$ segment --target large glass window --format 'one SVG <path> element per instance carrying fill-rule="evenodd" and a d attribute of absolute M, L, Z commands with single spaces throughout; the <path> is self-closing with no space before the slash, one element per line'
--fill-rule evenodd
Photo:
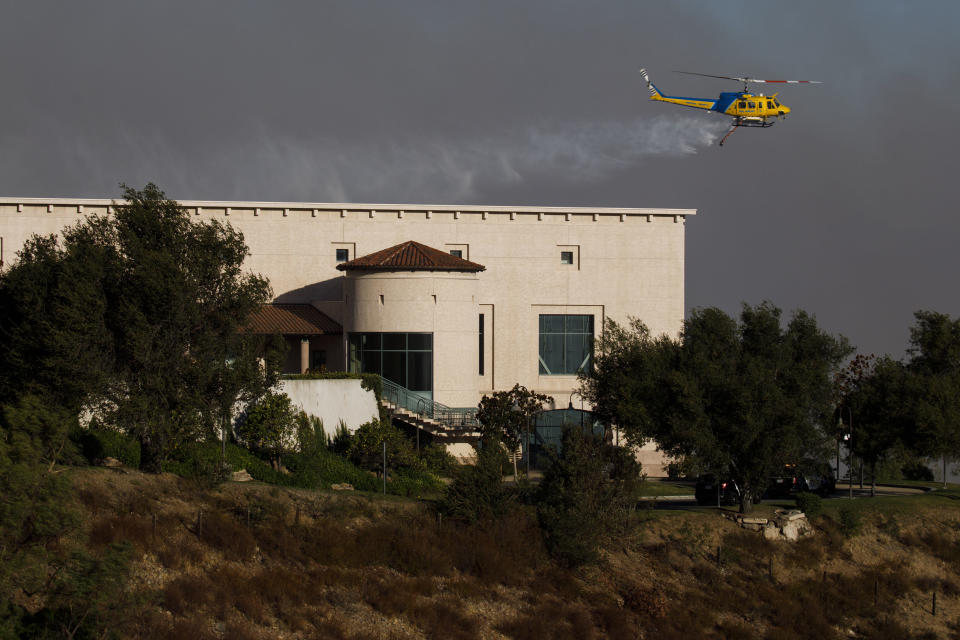
<path fill-rule="evenodd" d="M 349 335 L 349 368 L 352 373 L 376 373 L 401 386 L 432 399 L 432 333 L 409 333 L 393 332 L 391 333 L 353 333 Z"/>
<path fill-rule="evenodd" d="M 540 314 L 539 319 L 539 375 L 574 375 L 583 370 L 590 370 L 593 346 L 594 319 L 593 315 L 564 315 Z"/>

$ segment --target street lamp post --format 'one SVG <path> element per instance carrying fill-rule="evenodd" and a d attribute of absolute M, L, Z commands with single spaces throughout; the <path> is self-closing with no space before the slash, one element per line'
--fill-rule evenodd
<path fill-rule="evenodd" d="M 848 495 L 851 500 L 853 497 L 853 467 L 852 469 L 853 457 L 852 445 L 853 439 L 852 408 L 841 405 L 839 409 L 838 424 L 842 432 L 843 422 L 843 409 L 847 408 L 849 433 L 843 436 L 847 442 L 848 454 Z M 837 479 L 840 475 L 839 468 L 839 457 L 840 441 L 838 437 L 837 456 Z"/>
<path fill-rule="evenodd" d="M 582 432 L 583 422 L 583 397 L 579 391 L 575 390 L 571 392 L 568 401 L 568 411 L 572 411 L 575 410 L 572 403 L 572 399 L 573 395 L 577 395 L 581 397 L 580 406 L 580 426 Z"/>

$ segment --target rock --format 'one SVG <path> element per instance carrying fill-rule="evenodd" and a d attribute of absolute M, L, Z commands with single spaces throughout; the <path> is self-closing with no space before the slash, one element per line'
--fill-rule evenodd
<path fill-rule="evenodd" d="M 102 464 L 103 466 L 113 468 L 121 467 L 122 463 L 118 459 L 111 457 L 107 457 L 103 459 Z"/>
<path fill-rule="evenodd" d="M 234 472 L 232 472 L 231 476 L 231 480 L 237 482 L 247 482 L 255 479 L 244 469 Z"/>
<path fill-rule="evenodd" d="M 781 537 L 779 528 L 771 523 L 764 527 L 763 531 L 763 535 L 765 539 L 770 540 L 779 540 Z"/>
<path fill-rule="evenodd" d="M 353 491 L 354 487 L 348 483 L 343 483 L 339 484 L 335 484 L 331 485 L 331 489 L 337 491 Z"/>
<path fill-rule="evenodd" d="M 768 523 L 768 519 L 764 518 L 752 517 L 744 517 L 742 520 L 743 524 L 756 525 L 765 525 Z"/>
<path fill-rule="evenodd" d="M 781 530 L 783 536 L 789 541 L 795 541 L 799 539 L 800 535 L 800 528 L 796 522 L 790 521 L 783 526 Z"/>

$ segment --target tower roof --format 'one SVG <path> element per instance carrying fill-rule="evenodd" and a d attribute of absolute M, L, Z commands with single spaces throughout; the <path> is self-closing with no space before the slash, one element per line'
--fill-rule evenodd
<path fill-rule="evenodd" d="M 483 265 L 460 258 L 445 252 L 414 241 L 409 241 L 372 253 L 338 265 L 336 269 L 344 271 L 362 270 L 371 271 L 444 271 L 477 272 L 485 270 Z"/>

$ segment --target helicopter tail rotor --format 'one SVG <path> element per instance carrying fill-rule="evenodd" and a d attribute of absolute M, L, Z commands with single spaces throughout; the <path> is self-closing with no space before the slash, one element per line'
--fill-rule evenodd
<path fill-rule="evenodd" d="M 651 95 L 651 99 L 655 99 L 661 95 L 659 91 L 651 81 L 645 68 L 641 68 L 640 72 L 643 77 L 649 91 Z"/>

